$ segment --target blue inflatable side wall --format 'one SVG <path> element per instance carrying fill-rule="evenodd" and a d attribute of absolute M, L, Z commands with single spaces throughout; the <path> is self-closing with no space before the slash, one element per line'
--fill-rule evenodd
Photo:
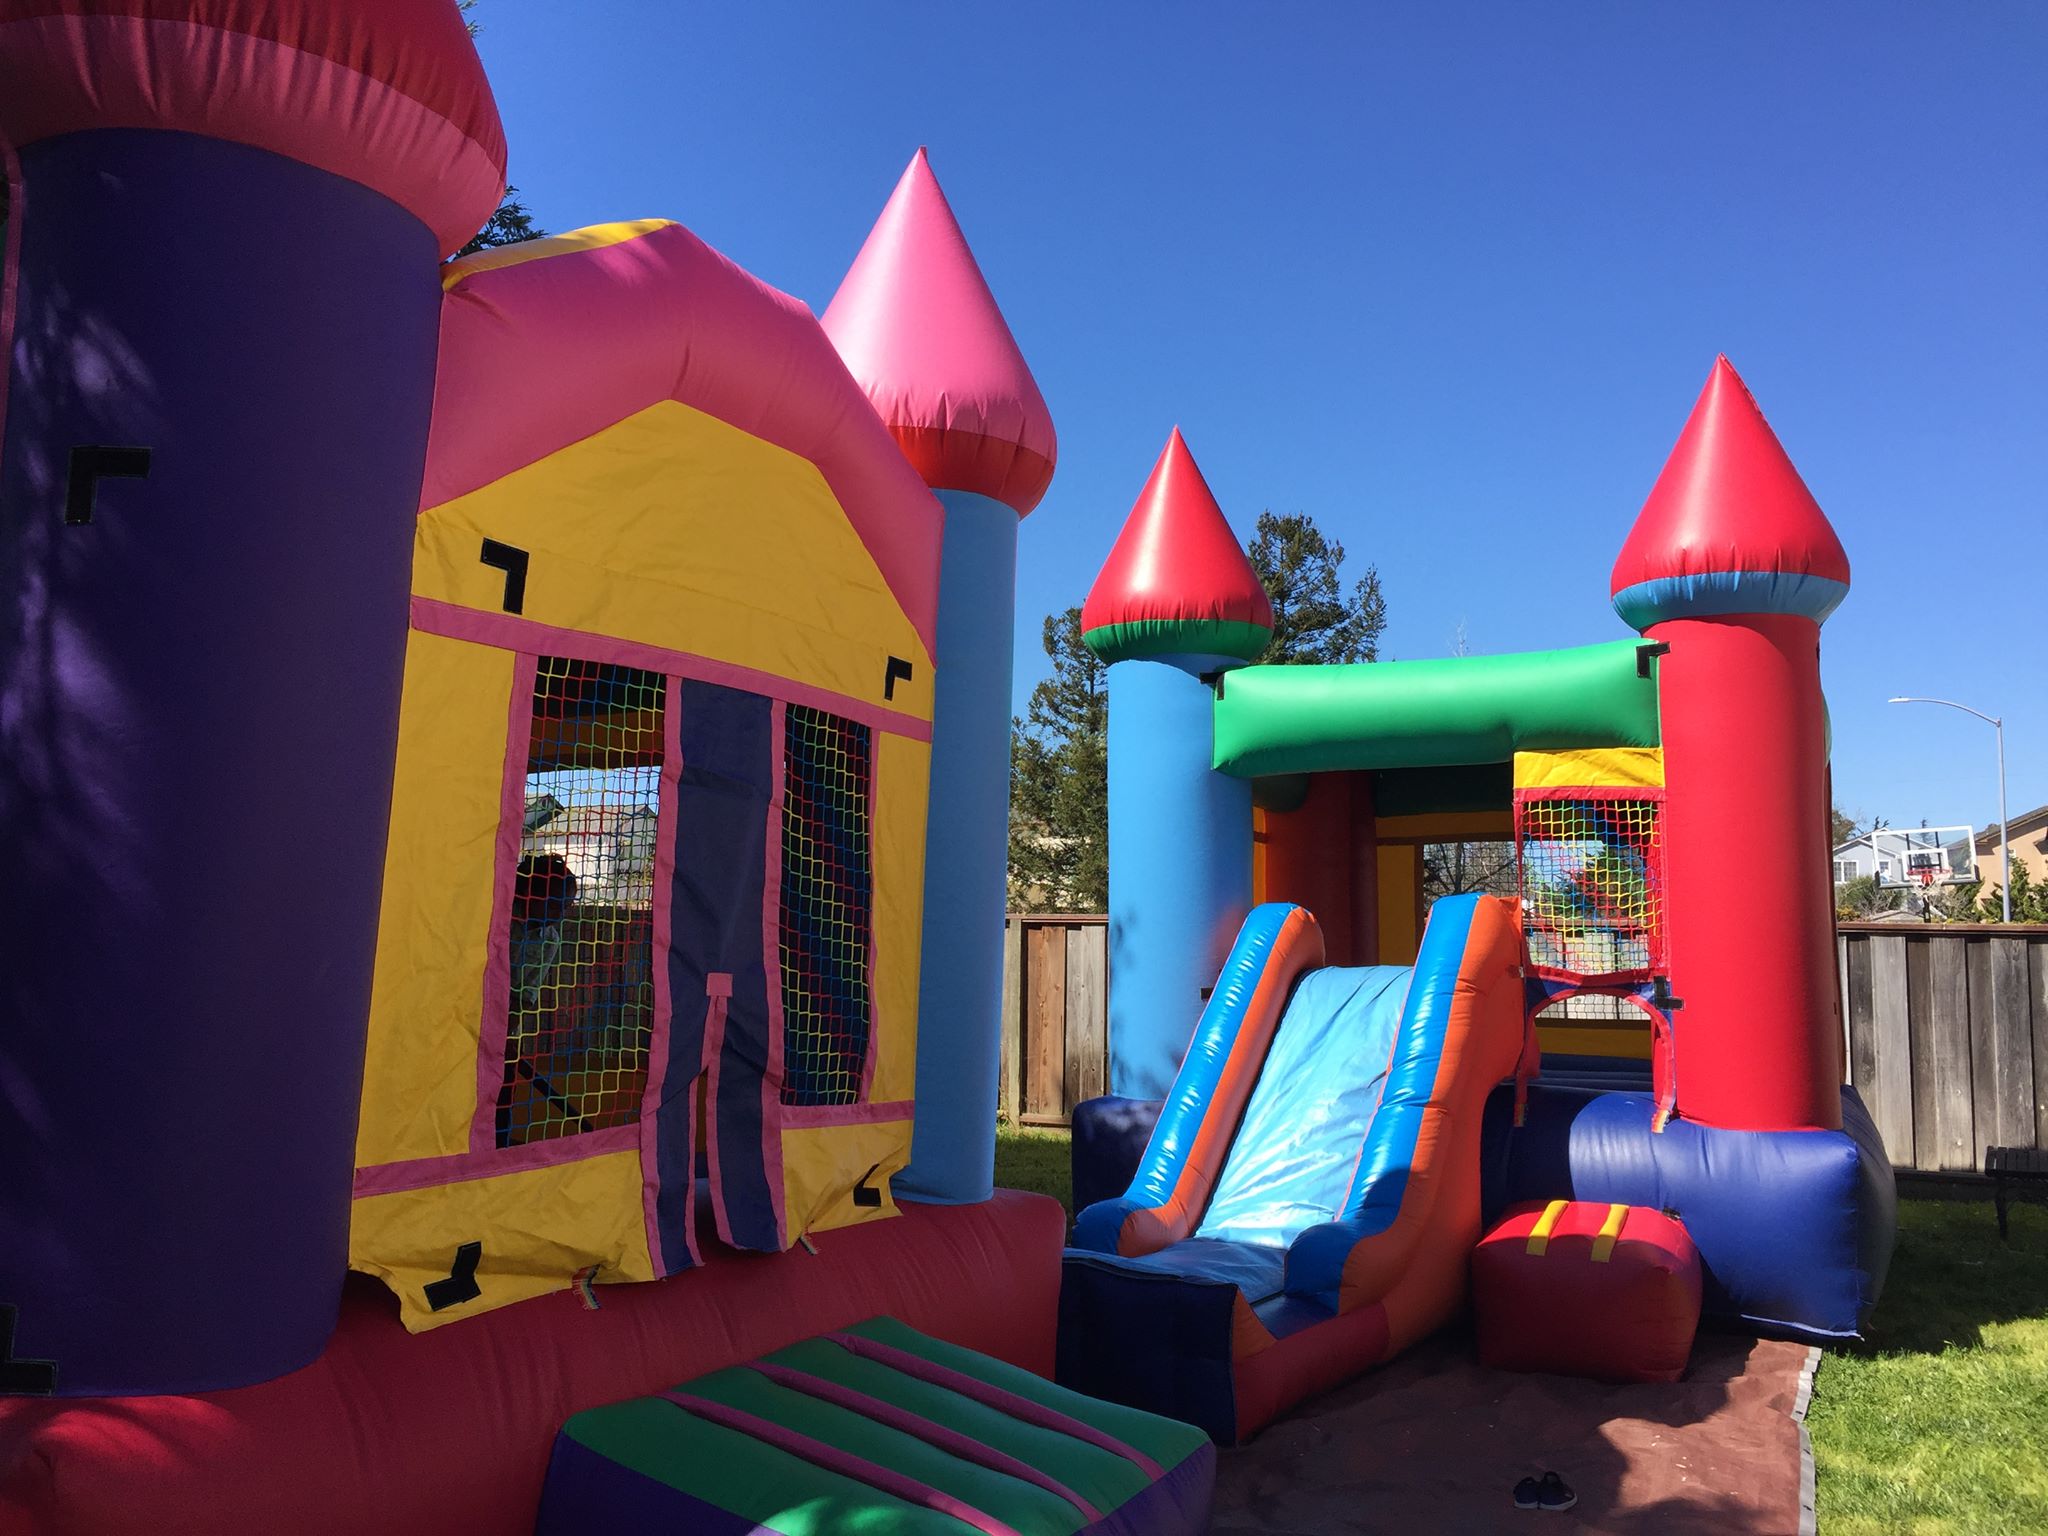
<path fill-rule="evenodd" d="M 1072 1111 L 1071 1169 L 1072 1177 L 1072 1209 L 1079 1210 L 1123 1194 L 1135 1177 L 1154 1128 L 1164 1107 L 1164 1100 L 1142 1100 L 1110 1095 L 1082 1102 Z"/>
<path fill-rule="evenodd" d="M 1252 907 L 1251 783 L 1212 770 L 1214 690 L 1173 666 L 1142 660 L 1120 662 L 1109 670 L 1110 973 L 1110 1088 L 1114 1094 L 1144 1099 L 1168 1094 L 1208 986 L 1218 974 L 1239 925 Z"/>
<path fill-rule="evenodd" d="M 1183 1060 L 1177 1061 L 1172 1087 L 1127 1191 L 1117 1198 L 1081 1209 L 1072 1238 L 1073 1246 L 1114 1254 L 1126 1216 L 1134 1209 L 1163 1207 L 1179 1187 L 1189 1154 L 1212 1107 L 1224 1067 L 1236 1046 L 1252 1001 L 1290 918 L 1300 909 L 1286 903 L 1268 903 L 1249 914 L 1205 1005 Z M 1297 931 L 1306 919 L 1295 919 Z"/>
<path fill-rule="evenodd" d="M 912 1161 L 893 1183 L 896 1195 L 944 1204 L 978 1203 L 992 1196 L 1001 1000 L 1002 916 L 1005 908 L 1017 513 L 1005 504 L 975 493 L 943 489 L 937 494 L 946 511 L 942 559 L 924 891 Z"/>
<path fill-rule="evenodd" d="M 1768 1330 L 1820 1339 L 1857 1335 L 1880 1291 L 1896 1234 L 1896 1189 L 1892 1169 L 1870 1117 L 1852 1089 L 1843 1089 L 1843 1130 L 1745 1132 L 1701 1126 L 1681 1119 L 1652 1135 L 1653 1099 L 1648 1093 L 1603 1093 L 1538 1084 L 1529 1091 L 1525 1126 L 1512 1127 L 1512 1089 L 1496 1091 L 1488 1106 L 1484 1134 L 1485 1208 L 1489 1222 L 1509 1203 L 1560 1198 L 1640 1205 L 1663 1210 L 1682 1220 L 1697 1246 L 1704 1270 L 1706 1314 Z"/>

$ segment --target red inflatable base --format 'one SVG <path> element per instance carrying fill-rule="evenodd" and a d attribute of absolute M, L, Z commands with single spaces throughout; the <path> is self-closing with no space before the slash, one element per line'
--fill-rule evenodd
<path fill-rule="evenodd" d="M 1677 1381 L 1684 1373 L 1701 1312 L 1702 1280 L 1697 1250 L 1682 1224 L 1644 1207 L 1558 1201 L 1514 1207 L 1482 1238 L 1472 1257 L 1472 1286 L 1480 1360 L 1491 1368 L 1581 1376 L 1617 1382 Z"/>
<path fill-rule="evenodd" d="M 1051 1376 L 1065 1218 L 1056 1202 L 1001 1190 L 990 1203 L 965 1207 L 904 1206 L 901 1217 L 814 1236 L 817 1254 L 746 1255 L 705 1242 L 706 1266 L 653 1284 L 599 1287 L 596 1312 L 566 1291 L 413 1336 L 400 1327 L 394 1302 L 378 1283 L 352 1275 L 338 1327 L 323 1356 L 308 1368 L 257 1386 L 192 1396 L 50 1401 L 0 1399 L 0 1529 L 52 1536 L 322 1536 L 455 1536 L 532 1530 L 555 1433 L 574 1412 L 633 1397 L 883 1313 L 942 1339 Z"/>

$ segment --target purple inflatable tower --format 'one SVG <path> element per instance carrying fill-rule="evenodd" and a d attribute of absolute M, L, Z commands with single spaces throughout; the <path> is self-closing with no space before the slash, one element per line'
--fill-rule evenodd
<path fill-rule="evenodd" d="M 0 11 L 0 137 L 9 147 L 4 435 L 0 435 L 0 867 L 8 884 L 0 972 L 0 1390 L 71 1395 L 193 1391 L 270 1378 L 314 1359 L 333 1325 L 345 1264 L 352 1153 L 407 618 L 408 580 L 435 368 L 440 261 L 486 218 L 502 187 L 503 141 L 491 96 L 453 0 L 181 4 L 175 17 L 116 0 Z"/>

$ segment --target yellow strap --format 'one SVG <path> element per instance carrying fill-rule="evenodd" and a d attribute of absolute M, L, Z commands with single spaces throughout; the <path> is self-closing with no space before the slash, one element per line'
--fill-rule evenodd
<path fill-rule="evenodd" d="M 1605 1263 L 1610 1261 L 1613 1249 L 1623 1228 L 1629 1208 L 1626 1204 L 1611 1204 L 1607 1217 L 1592 1245 L 1591 1258 L 1594 1263 Z"/>
<path fill-rule="evenodd" d="M 1550 1235 L 1570 1202 L 1559 1198 L 1550 1202 L 1531 1230 L 1525 1250 L 1531 1255 L 1541 1256 L 1546 1252 Z"/>

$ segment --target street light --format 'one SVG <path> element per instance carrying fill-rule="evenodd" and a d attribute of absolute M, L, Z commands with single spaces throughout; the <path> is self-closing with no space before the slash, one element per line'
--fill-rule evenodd
<path fill-rule="evenodd" d="M 1993 725 L 1997 735 L 1999 790 L 2001 869 L 2001 901 L 2003 921 L 2011 923 L 2010 894 L 2010 852 L 2006 813 L 2006 798 L 2002 719 L 1950 700 L 1913 696 L 1894 696 L 1887 701 L 1893 704 L 1919 702 L 1940 705 L 1961 710 Z"/>

